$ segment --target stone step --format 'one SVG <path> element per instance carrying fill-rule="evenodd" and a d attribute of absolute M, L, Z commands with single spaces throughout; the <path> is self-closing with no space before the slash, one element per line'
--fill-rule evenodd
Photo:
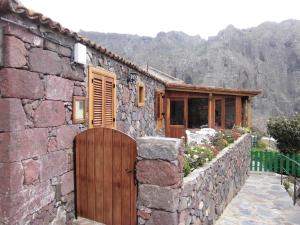
<path fill-rule="evenodd" d="M 105 225 L 105 224 L 90 220 L 86 218 L 80 217 L 79 217 L 73 221 L 73 224 L 76 225 Z"/>

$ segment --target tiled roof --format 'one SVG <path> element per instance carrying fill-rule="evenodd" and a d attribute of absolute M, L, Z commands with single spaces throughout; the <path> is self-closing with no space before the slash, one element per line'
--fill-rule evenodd
<path fill-rule="evenodd" d="M 165 82 L 145 71 L 138 66 L 131 62 L 99 45 L 97 43 L 90 40 L 80 35 L 76 32 L 74 32 L 62 26 L 60 23 L 56 22 L 40 13 L 34 11 L 23 6 L 21 2 L 17 0 L 0 0 L 0 10 L 5 12 L 9 11 L 13 13 L 17 14 L 30 20 L 35 23 L 40 24 L 50 29 L 58 32 L 62 34 L 73 38 L 77 41 L 104 54 L 110 58 L 119 62 L 139 72 L 160 82 L 163 83 Z"/>
<path fill-rule="evenodd" d="M 157 78 L 162 80 L 166 83 L 184 83 L 184 81 L 175 77 L 172 76 L 168 74 L 157 69 L 147 65 L 143 66 L 141 66 L 141 68 Z"/>

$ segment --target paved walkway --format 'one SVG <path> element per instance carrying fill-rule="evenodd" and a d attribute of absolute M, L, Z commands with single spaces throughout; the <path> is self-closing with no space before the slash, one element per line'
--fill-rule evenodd
<path fill-rule="evenodd" d="M 216 223 L 216 225 L 300 225 L 300 207 L 293 205 L 292 199 L 288 194 L 282 185 L 280 185 L 280 176 L 271 174 L 257 173 L 251 173 L 245 184 L 236 197 L 232 200 Z"/>

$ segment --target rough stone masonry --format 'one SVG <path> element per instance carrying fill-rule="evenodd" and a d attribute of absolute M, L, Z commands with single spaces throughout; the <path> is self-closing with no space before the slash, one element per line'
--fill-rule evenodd
<path fill-rule="evenodd" d="M 220 215 L 231 200 L 238 192 L 245 182 L 248 176 L 250 157 L 251 138 L 249 134 L 246 134 L 241 137 L 233 144 L 222 150 L 217 157 L 203 167 L 197 169 L 183 179 L 183 145 L 180 139 L 146 137 L 137 139 L 138 149 L 137 178 L 139 183 L 138 190 L 138 225 L 190 225 L 213 224 Z"/>
<path fill-rule="evenodd" d="M 74 216 L 74 170 L 73 159 L 74 151 L 73 141 L 76 134 L 87 128 L 87 124 L 72 124 L 72 102 L 73 96 L 87 96 L 87 67 L 72 63 L 73 47 L 76 40 L 40 25 L 35 24 L 32 20 L 10 13 L 1 12 L 1 16 L 14 22 L 29 27 L 37 33 L 50 35 L 52 41 L 43 38 L 18 25 L 1 21 L 0 28 L 3 32 L 4 64 L 0 69 L 0 224 L 68 224 Z M 148 135 L 163 135 L 163 129 L 157 130 L 154 112 L 155 91 L 164 89 L 163 84 L 91 48 L 87 48 L 87 54 L 88 58 L 87 65 L 99 66 L 117 74 L 117 112 L 116 119 L 117 129 L 122 131 L 133 137 Z M 145 107 L 137 107 L 136 83 L 127 83 L 128 74 L 134 74 L 135 82 L 142 81 L 146 85 Z"/>

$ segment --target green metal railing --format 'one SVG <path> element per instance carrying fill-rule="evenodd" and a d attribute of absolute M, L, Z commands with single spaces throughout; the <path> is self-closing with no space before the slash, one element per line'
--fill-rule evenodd
<path fill-rule="evenodd" d="M 297 181 L 297 177 L 299 180 L 300 174 L 300 155 L 293 153 L 287 153 L 285 154 L 273 151 L 261 150 L 257 150 L 255 149 L 251 151 L 250 170 L 255 171 L 275 172 L 276 173 L 281 174 L 281 183 L 282 185 L 283 175 L 292 176 L 294 185 L 294 194 L 293 199 L 295 205 L 297 196 Z"/>
<path fill-rule="evenodd" d="M 255 171 L 267 171 L 272 172 L 279 173 L 281 174 L 283 168 L 285 172 L 285 173 L 289 175 L 300 177 L 300 166 L 296 166 L 300 164 L 300 155 L 299 155 L 295 153 L 289 153 L 285 154 L 277 152 L 264 150 L 251 150 L 251 155 L 250 170 Z"/>

